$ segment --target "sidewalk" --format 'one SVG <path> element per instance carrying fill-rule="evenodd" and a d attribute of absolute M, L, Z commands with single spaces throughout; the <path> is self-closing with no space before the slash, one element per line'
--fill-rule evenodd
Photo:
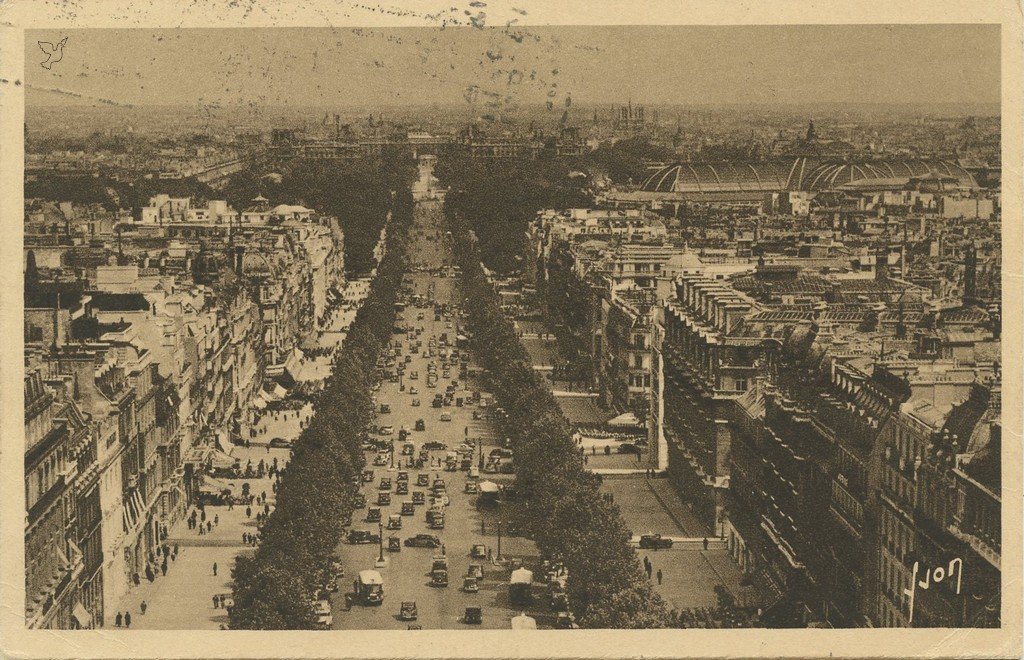
<path fill-rule="evenodd" d="M 231 592 L 231 569 L 239 552 L 254 552 L 255 548 L 242 544 L 242 534 L 256 532 L 255 513 L 264 507 L 253 503 L 251 519 L 245 516 L 246 506 L 237 504 L 231 511 L 227 506 L 206 506 L 207 521 L 218 518 L 218 525 L 209 533 L 200 536 L 197 530 L 188 529 L 186 517 L 173 526 L 165 543 L 170 547 L 178 545 L 179 550 L 176 560 L 168 562 L 167 576 L 160 575 L 151 583 L 144 578 L 115 608 L 106 608 L 104 627 L 113 627 L 117 612 L 131 612 L 133 629 L 173 630 L 178 629 L 218 629 L 227 623 L 227 610 L 213 608 L 212 596 Z M 244 466 L 250 458 L 255 466 L 261 458 L 269 463 L 276 457 L 282 467 L 288 459 L 289 450 L 272 448 L 267 454 L 267 447 L 254 445 L 249 448 L 235 446 L 234 453 Z M 272 512 L 275 499 L 270 478 L 259 479 L 225 479 L 237 486 L 239 494 L 243 482 L 250 482 L 250 492 L 256 496 L 265 491 Z M 146 615 L 141 614 L 140 605 L 144 600 L 148 605 Z M 219 572 L 214 577 L 212 567 L 216 562 Z M 297 428 L 296 417 L 289 420 Z M 274 428 L 275 433 L 285 429 Z"/>

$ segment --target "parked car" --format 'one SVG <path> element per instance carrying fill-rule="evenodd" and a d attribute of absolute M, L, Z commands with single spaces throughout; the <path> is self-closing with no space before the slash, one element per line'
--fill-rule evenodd
<path fill-rule="evenodd" d="M 381 521 L 381 511 L 379 507 L 371 507 L 368 508 L 365 520 L 367 522 L 377 522 Z"/>
<path fill-rule="evenodd" d="M 412 494 L 412 501 L 414 505 L 421 505 L 425 504 L 425 494 L 421 491 L 414 491 Z"/>
<path fill-rule="evenodd" d="M 408 482 L 403 482 L 398 483 L 396 487 L 396 492 L 395 490 L 396 495 L 407 495 L 409 491 L 408 486 Z"/>
<path fill-rule="evenodd" d="M 418 407 L 422 404 L 418 398 L 414 398 L 410 404 L 414 407 Z"/>
<path fill-rule="evenodd" d="M 388 546 L 387 548 L 389 552 L 400 552 L 402 547 L 399 537 L 395 536 L 390 536 L 388 539 Z"/>
<path fill-rule="evenodd" d="M 331 612 L 331 608 L 330 601 L 326 598 L 319 598 L 316 603 L 315 610 L 318 626 L 322 628 L 329 629 L 333 623 L 333 618 Z"/>
<path fill-rule="evenodd" d="M 447 445 L 443 443 L 436 441 L 430 441 L 423 445 L 424 449 L 433 451 L 436 450 L 443 450 L 447 449 Z"/>
<path fill-rule="evenodd" d="M 429 534 L 418 534 L 409 538 L 404 541 L 404 546 L 409 547 L 434 548 L 440 547 L 441 542 L 438 536 Z"/>
<path fill-rule="evenodd" d="M 390 491 L 392 484 L 390 478 L 382 478 L 379 483 L 379 490 L 384 491 Z"/>
<path fill-rule="evenodd" d="M 417 480 L 416 485 L 420 487 L 425 487 L 429 485 L 429 475 L 423 473 L 417 474 Z"/>
<path fill-rule="evenodd" d="M 468 624 L 478 624 L 482 623 L 482 608 L 475 606 L 465 607 L 463 623 Z"/>
<path fill-rule="evenodd" d="M 478 559 L 482 559 L 486 558 L 487 554 L 487 547 L 482 544 L 475 544 L 471 547 L 470 556 L 473 558 Z"/>
<path fill-rule="evenodd" d="M 415 511 L 415 506 L 414 502 L 410 501 L 404 501 L 401 506 L 401 515 L 414 515 Z"/>
<path fill-rule="evenodd" d="M 617 446 L 617 453 L 624 454 L 640 454 L 641 452 L 639 448 L 635 444 L 629 443 L 623 443 Z"/>
<path fill-rule="evenodd" d="M 386 435 L 391 435 L 395 432 L 393 426 L 390 425 L 386 425 L 378 428 L 378 434 L 388 436 Z"/>
<path fill-rule="evenodd" d="M 423 419 L 418 419 L 415 423 L 415 430 L 418 431 L 425 431 L 425 423 Z"/>
<path fill-rule="evenodd" d="M 648 534 L 646 535 L 642 535 L 639 542 L 639 547 L 645 549 L 660 549 L 671 548 L 673 545 L 673 539 L 662 537 L 662 534 Z"/>
<path fill-rule="evenodd" d="M 384 492 L 379 492 L 377 502 L 379 506 L 389 506 L 391 503 L 391 497 L 390 493 Z"/>

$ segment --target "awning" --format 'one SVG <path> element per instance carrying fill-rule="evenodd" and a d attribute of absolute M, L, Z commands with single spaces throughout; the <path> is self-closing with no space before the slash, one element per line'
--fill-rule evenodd
<path fill-rule="evenodd" d="M 86 629 L 91 627 L 92 617 L 90 613 L 84 607 L 79 601 L 76 601 L 72 609 L 72 616 L 78 624 L 79 628 Z"/>
<path fill-rule="evenodd" d="M 141 495 L 137 490 L 133 490 L 131 495 L 123 502 L 122 512 L 124 531 L 127 532 L 134 528 L 144 511 L 144 505 Z"/>
<path fill-rule="evenodd" d="M 219 451 L 213 451 L 208 458 L 211 465 L 216 468 L 231 468 L 239 461 L 225 452 Z"/>
<path fill-rule="evenodd" d="M 206 477 L 200 487 L 200 492 L 218 494 L 225 492 L 233 492 L 235 487 L 234 484 L 217 479 Z"/>
<path fill-rule="evenodd" d="M 640 421 L 632 412 L 627 412 L 613 418 L 607 422 L 607 426 L 623 427 L 640 426 Z"/>
<path fill-rule="evenodd" d="M 275 391 L 280 390 L 283 392 L 278 395 L 283 398 L 287 394 L 287 390 L 295 386 L 297 381 L 292 374 L 289 367 L 285 367 L 280 374 L 274 377 L 275 387 Z"/>

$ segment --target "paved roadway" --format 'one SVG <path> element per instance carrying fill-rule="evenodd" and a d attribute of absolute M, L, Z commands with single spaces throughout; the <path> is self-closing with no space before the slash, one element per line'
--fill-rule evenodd
<path fill-rule="evenodd" d="M 375 505 L 381 476 L 392 478 L 392 504 L 381 508 L 383 521 L 400 510 L 402 501 L 411 500 L 413 490 L 424 490 L 428 504 L 416 506 L 415 516 L 402 516 L 403 528 L 397 531 L 384 530 L 385 539 L 393 533 L 403 540 L 418 533 L 430 533 L 441 537 L 449 560 L 450 585 L 444 588 L 430 586 L 429 570 L 432 556 L 441 550 L 403 547 L 400 552 L 383 551 L 389 563 L 381 570 L 385 595 L 383 606 L 354 605 L 347 611 L 344 596 L 360 570 L 372 569 L 380 551 L 377 545 L 352 545 L 342 542 L 337 550 L 347 573 L 333 599 L 333 627 L 337 629 L 405 629 L 408 624 L 396 618 L 402 601 L 416 601 L 419 614 L 418 624 L 425 629 L 454 628 L 509 628 L 511 618 L 520 612 L 509 604 L 507 586 L 510 569 L 500 564 L 469 559 L 471 545 L 485 543 L 497 559 L 499 512 L 479 512 L 475 506 L 476 496 L 464 493 L 467 472 L 444 472 L 442 467 L 410 469 L 410 495 L 400 496 L 394 494 L 397 470 L 371 465 L 376 452 L 367 452 L 368 467 L 375 469 L 375 480 L 362 486 L 369 505 Z M 482 439 L 484 455 L 499 444 L 491 435 L 486 422 L 471 419 L 476 406 L 434 408 L 430 405 L 435 393 L 444 393 L 451 380 L 459 378 L 459 366 L 452 367 L 449 379 L 443 378 L 440 360 L 423 358 L 422 351 L 413 354 L 401 384 L 385 381 L 377 394 L 378 410 L 381 403 L 390 404 L 391 413 L 378 415 L 378 425 L 393 425 L 396 448 L 399 428 L 414 429 L 417 419 L 424 419 L 426 430 L 410 434 L 418 452 L 423 442 L 440 441 L 453 450 L 466 437 Z M 422 201 L 417 204 L 413 242 L 409 250 L 411 266 L 438 267 L 451 251 L 440 236 L 442 211 L 439 201 Z M 443 530 L 427 530 L 425 515 L 430 500 L 428 490 L 414 485 L 419 473 L 428 473 L 431 483 L 436 475 L 446 480 L 450 501 Z M 433 309 L 417 309 L 410 304 L 399 317 L 408 326 L 424 328 L 420 338 L 425 351 L 431 338 L 446 332 L 453 342 L 458 330 L 458 318 L 435 320 Z M 414 292 L 428 297 L 429 301 L 457 305 L 460 300 L 455 279 L 424 272 L 410 272 Z M 536 550 L 530 540 L 502 535 L 501 554 L 535 561 Z M 479 593 L 469 594 L 461 591 L 462 579 L 471 563 L 484 563 L 484 578 Z M 483 609 L 483 625 L 465 625 L 461 621 L 466 606 L 477 605 Z M 352 528 L 378 532 L 377 523 L 366 523 L 366 508 L 354 511 Z M 427 365 L 431 360 L 438 364 L 438 388 L 427 388 Z M 469 397 L 477 383 L 460 383 L 455 396 Z M 393 335 L 391 340 L 402 339 L 401 361 L 409 354 L 409 341 L 404 335 Z M 481 474 L 481 478 L 499 482 L 511 480 L 511 476 Z M 440 421 L 441 412 L 452 414 L 449 422 Z M 433 451 L 431 455 L 443 459 L 447 451 Z M 410 379 L 411 372 L 418 372 L 418 379 Z M 396 453 L 396 461 L 409 459 Z M 422 405 L 412 406 L 414 398 Z M 425 318 L 416 320 L 421 311 Z"/>

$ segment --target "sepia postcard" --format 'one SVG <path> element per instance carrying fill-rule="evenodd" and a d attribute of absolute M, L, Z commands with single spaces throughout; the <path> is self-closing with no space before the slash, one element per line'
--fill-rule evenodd
<path fill-rule="evenodd" d="M 0 307 L 0 438 L 0 655 L 21 658 L 333 658 L 1019 657 L 1021 650 L 1022 21 L 1017 3 L 612 2 L 497 0 L 360 2 L 64 2 L 43 5 L 14 1 L 0 6 Z"/>

